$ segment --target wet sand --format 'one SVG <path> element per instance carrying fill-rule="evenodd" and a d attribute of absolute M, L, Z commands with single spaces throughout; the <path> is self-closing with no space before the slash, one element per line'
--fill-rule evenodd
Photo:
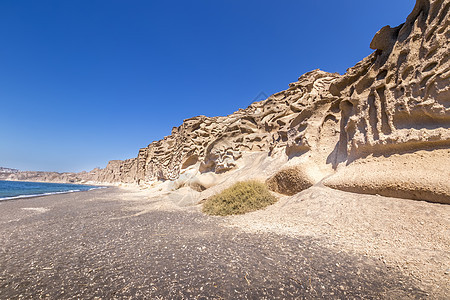
<path fill-rule="evenodd" d="M 185 209 L 151 209 L 136 213 L 136 208 L 145 205 L 146 201 L 142 193 L 115 188 L 92 191 L 0 202 L 0 299 L 60 298 L 69 299 L 81 298 L 180 299 L 244 299 L 323 298 L 334 299 L 363 298 L 367 299 L 436 298 L 418 285 L 415 279 L 404 274 L 378 260 L 325 247 L 327 241 L 319 237 L 281 235 L 269 232 L 254 233 L 225 225 L 228 220 L 202 215 L 196 207 Z"/>

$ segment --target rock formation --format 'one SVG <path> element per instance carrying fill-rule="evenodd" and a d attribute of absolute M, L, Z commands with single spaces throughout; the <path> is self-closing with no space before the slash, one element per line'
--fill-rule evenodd
<path fill-rule="evenodd" d="M 121 161 L 111 161 L 105 169 L 99 172 L 98 181 L 136 183 L 143 184 L 161 180 L 174 180 L 178 178 L 182 170 L 191 166 L 196 165 L 201 173 L 209 172 L 222 173 L 234 168 L 237 160 L 241 158 L 243 153 L 284 151 L 288 156 L 298 155 L 311 149 L 319 136 L 318 132 L 327 120 L 334 117 L 326 115 L 326 111 L 332 106 L 334 97 L 327 91 L 329 84 L 339 76 L 316 70 L 302 76 L 298 82 L 291 84 L 289 89 L 274 95 L 263 101 L 251 104 L 248 108 L 240 110 L 226 117 L 220 117 L 210 118 L 201 116 L 185 120 L 181 126 L 173 129 L 172 134 L 159 141 L 153 142 L 147 147 L 140 150 L 137 158 Z M 308 123 L 314 114 L 314 123 Z M 334 102 L 336 111 L 339 104 Z"/>
<path fill-rule="evenodd" d="M 364 153 L 385 152 L 389 149 L 395 150 L 413 149 L 443 145 L 448 146 L 450 138 L 448 128 L 450 122 L 449 49 L 449 1 L 431 1 L 419 0 L 404 24 L 394 28 L 384 27 L 374 37 L 370 47 L 377 51 L 349 70 L 346 74 L 334 82 L 330 89 L 331 93 L 341 99 L 341 111 L 343 122 L 341 141 L 343 153 L 355 157 Z"/>
<path fill-rule="evenodd" d="M 376 34 L 370 45 L 374 52 L 342 75 L 315 70 L 303 75 L 287 89 L 225 117 L 211 117 L 201 116 L 185 120 L 181 126 L 172 129 L 172 134 L 139 150 L 138 157 L 122 161 L 111 161 L 105 169 L 97 169 L 78 177 L 84 180 L 113 183 L 124 183 L 153 186 L 163 182 L 174 182 L 167 186 L 173 190 L 187 186 L 201 193 L 218 182 L 213 178 L 227 178 L 230 182 L 241 176 L 266 178 L 269 186 L 276 192 L 292 195 L 319 182 L 334 188 L 355 192 L 376 194 L 445 203 L 450 203 L 450 83 L 449 43 L 450 37 L 449 0 L 418 0 L 413 10 L 404 23 L 394 28 L 385 26 Z"/>
<path fill-rule="evenodd" d="M 337 174 L 324 182 L 329 186 L 357 192 L 377 193 L 383 195 L 450 203 L 450 157 L 449 153 L 450 137 L 450 84 L 449 42 L 450 38 L 449 15 L 450 1 L 437 1 L 419 0 L 404 24 L 394 28 L 384 27 L 374 37 L 371 46 L 376 51 L 334 82 L 330 88 L 331 93 L 341 99 L 341 133 L 339 146 L 336 152 L 336 163 L 346 162 L 347 168 L 338 170 Z"/>

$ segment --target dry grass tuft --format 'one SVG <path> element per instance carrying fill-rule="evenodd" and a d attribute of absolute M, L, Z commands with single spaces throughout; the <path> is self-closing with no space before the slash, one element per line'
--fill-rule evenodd
<path fill-rule="evenodd" d="M 276 202 L 277 201 L 276 197 L 272 195 L 265 184 L 257 181 L 245 181 L 243 182 L 239 182 L 218 194 L 207 199 L 203 205 L 203 212 L 210 215 L 216 215 L 223 216 L 237 214 L 242 214 L 264 208 Z"/>

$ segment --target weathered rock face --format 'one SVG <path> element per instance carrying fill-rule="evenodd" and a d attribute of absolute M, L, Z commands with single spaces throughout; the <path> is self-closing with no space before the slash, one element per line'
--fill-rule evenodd
<path fill-rule="evenodd" d="M 384 153 L 391 148 L 394 152 L 401 150 L 413 150 L 441 145 L 448 146 L 450 141 L 450 91 L 449 78 L 450 74 L 449 53 L 449 1 L 435 1 L 421 0 L 416 3 L 414 10 L 408 17 L 405 23 L 395 28 L 384 27 L 376 34 L 371 44 L 375 52 L 351 69 L 331 86 L 331 92 L 342 100 L 340 105 L 342 120 L 340 152 L 344 155 L 358 156 L 364 154 L 378 152 Z"/>
<path fill-rule="evenodd" d="M 163 181 L 179 181 L 188 175 L 204 179 L 208 174 L 207 183 L 193 180 L 191 187 L 201 192 L 213 185 L 213 175 L 222 178 L 228 174 L 230 180 L 235 179 L 236 170 L 247 169 L 240 174 L 262 173 L 261 168 L 271 164 L 261 161 L 249 163 L 248 156 L 257 153 L 267 153 L 267 158 L 276 157 L 278 165 L 269 167 L 264 175 L 272 189 L 280 193 L 294 194 L 320 181 L 331 187 L 350 191 L 450 203 L 450 167 L 450 133 L 450 66 L 449 57 L 450 23 L 449 16 L 450 0 L 419 0 L 404 24 L 394 28 L 384 26 L 375 36 L 370 46 L 376 51 L 341 76 L 317 70 L 304 74 L 286 90 L 273 95 L 263 101 L 255 103 L 228 116 L 212 118 L 201 116 L 185 120 L 181 126 L 172 129 L 172 134 L 141 149 L 137 157 L 123 161 L 111 161 L 105 169 L 97 169 L 79 178 L 100 182 L 148 185 Z M 173 185 L 175 189 L 183 185 L 178 183 Z"/>
<path fill-rule="evenodd" d="M 344 162 L 349 165 L 324 182 L 328 186 L 354 192 L 377 193 L 383 195 L 450 203 L 450 154 L 448 150 L 450 145 L 450 50 L 449 1 L 435 0 L 436 1 L 419 0 L 404 24 L 394 28 L 384 27 L 375 36 L 371 44 L 376 51 L 333 83 L 330 89 L 333 95 L 341 98 L 341 134 L 336 156 L 337 163 Z"/>
<path fill-rule="evenodd" d="M 241 157 L 243 153 L 264 151 L 269 152 L 283 151 L 287 155 L 292 157 L 308 151 L 315 147 L 320 137 L 320 131 L 330 119 L 335 126 L 339 117 L 338 103 L 339 99 L 328 92 L 329 85 L 339 76 L 316 70 L 301 76 L 299 81 L 291 84 L 289 89 L 274 95 L 263 101 L 251 104 L 248 108 L 240 110 L 226 117 L 220 117 L 210 118 L 201 116 L 185 120 L 181 126 L 173 129 L 171 135 L 140 150 L 137 158 L 124 161 L 111 161 L 105 169 L 99 172 L 98 181 L 136 183 L 142 184 L 158 180 L 173 180 L 178 178 L 182 170 L 195 165 L 201 173 L 209 172 L 222 173 L 234 168 L 237 160 Z"/>
<path fill-rule="evenodd" d="M 376 34 L 370 46 L 376 51 L 341 76 L 316 70 L 302 76 L 286 90 L 271 96 L 267 100 L 255 103 L 226 117 L 209 118 L 201 116 L 186 120 L 180 127 L 174 128 L 171 135 L 140 150 L 138 157 L 123 162 L 113 161 L 103 170 L 98 171 L 96 180 L 101 181 L 145 184 L 157 181 L 176 180 L 186 168 L 195 168 L 201 173 L 222 173 L 235 168 L 238 160 L 245 154 L 252 152 L 266 152 L 270 155 L 284 154 L 288 160 L 268 181 L 275 191 L 290 194 L 300 191 L 328 176 L 338 172 L 324 182 L 330 186 L 358 192 L 376 193 L 450 203 L 450 187 L 436 179 L 430 179 L 429 170 L 422 168 L 416 172 L 420 182 L 427 182 L 420 192 L 414 191 L 407 169 L 416 169 L 402 154 L 428 149 L 450 148 L 450 125 L 449 0 L 419 0 L 404 24 L 394 28 L 385 26 Z M 368 163 L 366 170 L 359 159 L 382 155 L 389 161 L 391 169 L 385 169 L 375 177 L 365 176 L 375 168 Z M 438 155 L 424 155 L 420 165 L 433 167 L 437 163 L 443 165 L 449 160 L 445 152 L 432 152 Z M 355 164 L 356 177 L 340 170 Z M 449 178 L 450 174 L 443 170 L 440 178 Z M 433 184 L 439 185 L 439 192 L 434 193 Z M 379 166 L 386 162 L 371 159 Z M 371 181 L 382 181 L 389 178 L 383 185 Z M 402 174 L 395 173 L 398 169 L 405 170 Z M 406 189 L 399 186 L 411 186 Z"/>

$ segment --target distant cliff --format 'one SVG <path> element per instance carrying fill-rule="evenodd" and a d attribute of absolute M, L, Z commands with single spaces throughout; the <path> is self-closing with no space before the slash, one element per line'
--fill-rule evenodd
<path fill-rule="evenodd" d="M 8 168 L 2 167 L 0 167 L 0 174 L 10 174 L 19 172 L 19 170 L 15 169 Z"/>
<path fill-rule="evenodd" d="M 139 150 L 137 157 L 122 161 L 112 161 L 103 169 L 97 169 L 89 173 L 56 175 L 54 180 L 71 178 L 76 181 L 90 180 L 99 182 L 136 184 L 146 186 L 154 186 L 162 182 L 173 182 L 170 188 L 174 190 L 185 187 L 202 192 L 227 178 L 232 181 L 242 177 L 256 177 L 266 180 L 273 190 L 285 194 L 294 194 L 319 182 L 334 188 L 361 193 L 369 193 L 446 203 L 450 203 L 450 152 L 450 61 L 449 0 L 418 0 L 413 10 L 404 23 L 394 28 L 385 26 L 376 34 L 370 45 L 375 51 L 342 75 L 316 70 L 303 75 L 287 89 L 225 117 L 211 117 L 201 116 L 185 120 L 181 126 L 172 129 L 172 134 Z"/>
<path fill-rule="evenodd" d="M 48 182 L 73 183 L 83 183 L 90 182 L 95 174 L 95 170 L 90 172 L 72 173 L 46 172 L 38 171 L 21 171 L 14 169 L 9 169 L 10 171 L 3 172 L 0 168 L 0 180 L 25 181 Z"/>

